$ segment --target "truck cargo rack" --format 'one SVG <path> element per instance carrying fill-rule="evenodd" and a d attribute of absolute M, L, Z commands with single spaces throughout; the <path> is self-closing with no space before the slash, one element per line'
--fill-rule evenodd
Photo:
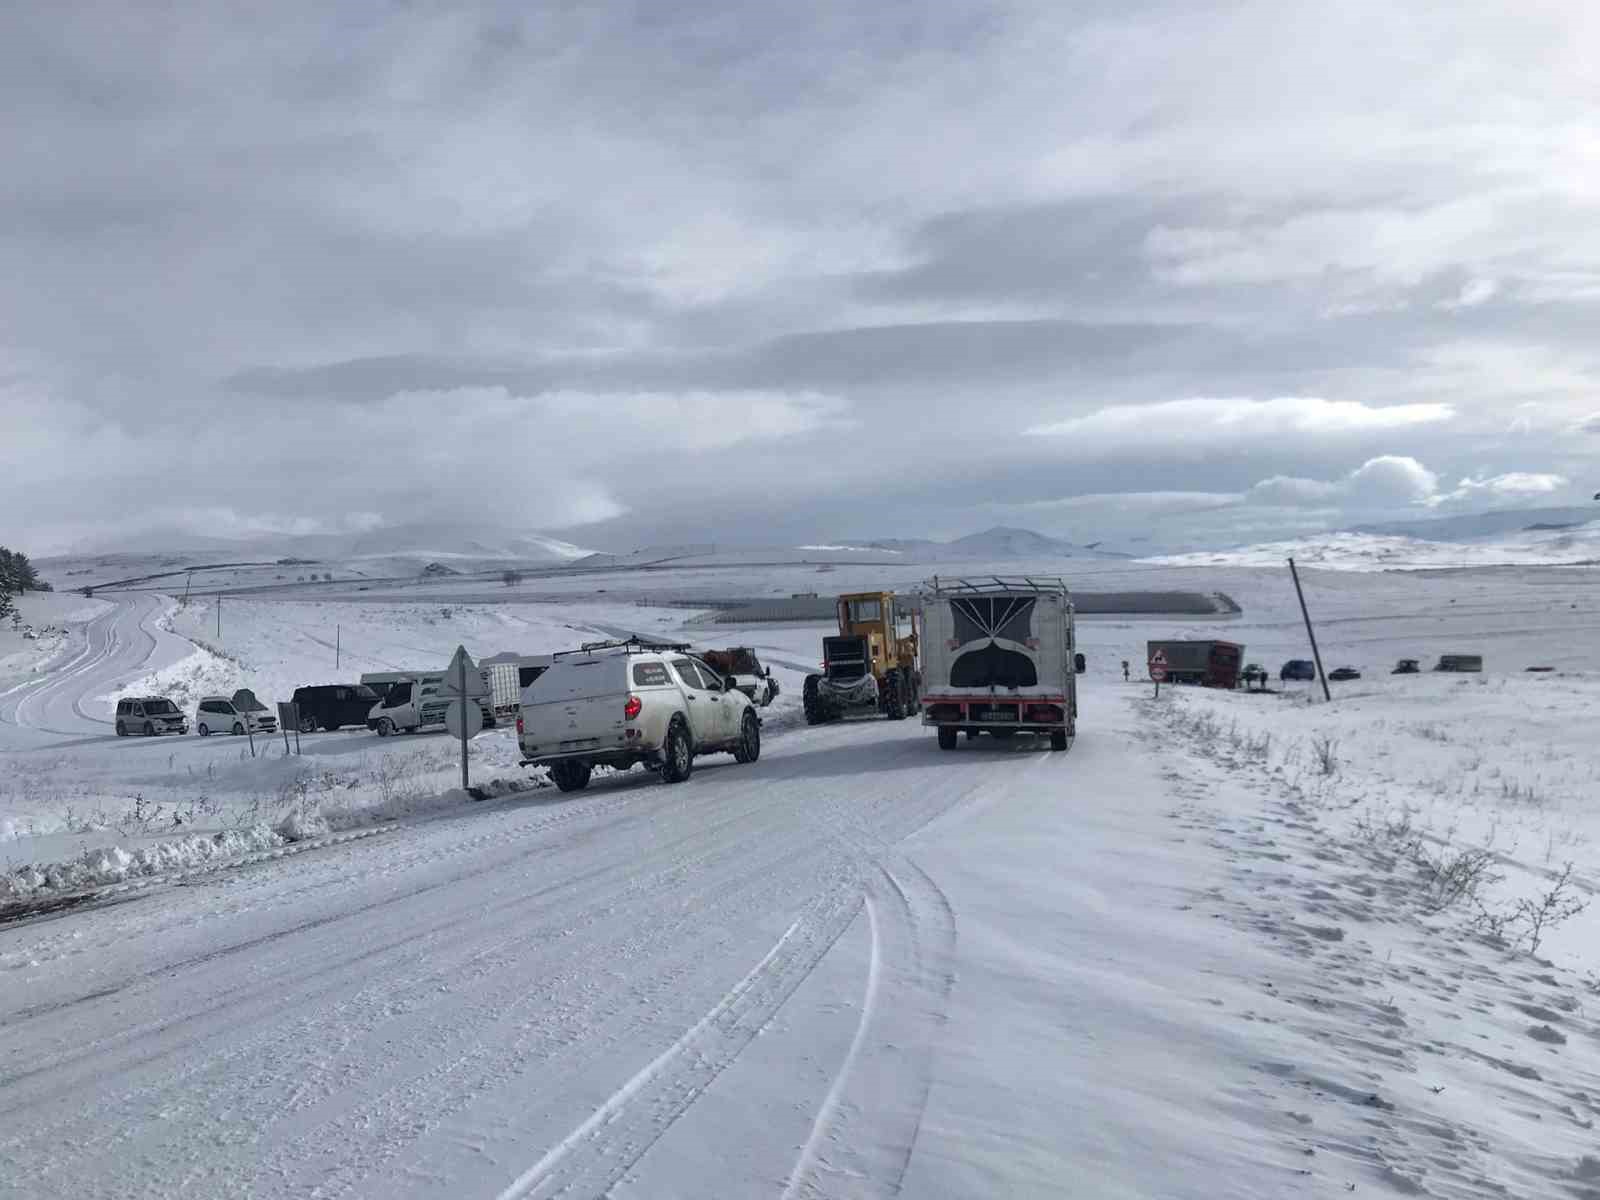
<path fill-rule="evenodd" d="M 1061 577 L 1001 576 L 950 578 L 943 579 L 935 576 L 923 584 L 924 594 L 933 594 L 942 596 L 1023 593 L 1053 594 L 1070 595 L 1070 589 Z"/>
<path fill-rule="evenodd" d="M 693 649 L 690 643 L 661 642 L 635 636 L 624 639 L 616 639 L 585 643 L 577 649 L 557 652 L 550 657 L 556 659 L 566 656 L 581 654 L 591 654 L 599 651 L 612 650 L 625 650 L 647 652 L 669 651 L 687 653 Z"/>

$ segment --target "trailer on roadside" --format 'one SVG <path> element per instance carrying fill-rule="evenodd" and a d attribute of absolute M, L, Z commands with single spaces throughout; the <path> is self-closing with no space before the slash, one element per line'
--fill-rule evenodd
<path fill-rule="evenodd" d="M 524 655 L 508 652 L 481 659 L 478 665 L 490 689 L 490 707 L 496 719 L 513 723 L 520 708 L 520 698 L 523 690 L 548 669 L 554 661 L 553 655 Z"/>
<path fill-rule="evenodd" d="M 1165 660 L 1165 680 L 1169 682 L 1232 690 L 1239 686 L 1245 646 L 1227 641 L 1203 640 L 1152 640 L 1147 643 L 1147 661 L 1154 661 L 1159 653 Z"/>

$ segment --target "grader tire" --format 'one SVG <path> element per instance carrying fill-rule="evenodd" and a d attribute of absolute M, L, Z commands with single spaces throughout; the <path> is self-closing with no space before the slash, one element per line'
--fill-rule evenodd
<path fill-rule="evenodd" d="M 892 721 L 903 720 L 907 714 L 906 697 L 906 689 L 903 674 L 897 669 L 890 669 L 884 676 L 882 686 L 885 696 L 884 711 L 888 719 Z"/>
<path fill-rule="evenodd" d="M 808 725 L 824 724 L 829 718 L 825 707 L 821 701 L 818 690 L 820 677 L 815 675 L 809 675 L 805 678 L 802 695 L 802 701 L 805 718 Z"/>

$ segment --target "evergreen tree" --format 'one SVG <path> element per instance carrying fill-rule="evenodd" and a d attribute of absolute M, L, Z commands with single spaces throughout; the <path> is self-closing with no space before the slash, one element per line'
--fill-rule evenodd
<path fill-rule="evenodd" d="M 41 591 L 50 589 L 39 580 L 35 569 L 25 554 L 0 546 L 0 587 L 13 594 L 18 594 L 31 590 Z"/>

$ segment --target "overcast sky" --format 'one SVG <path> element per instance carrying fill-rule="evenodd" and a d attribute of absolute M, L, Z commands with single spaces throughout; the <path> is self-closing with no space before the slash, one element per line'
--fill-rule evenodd
<path fill-rule="evenodd" d="M 1600 12 L 1594 3 L 1160 2 L 519 3 L 65 3 L 0 5 L 0 541 L 41 554 L 163 529 L 226 537 L 270 530 L 333 532 L 415 521 L 503 522 L 614 550 L 658 540 L 743 541 L 961 534 L 1002 522 L 1069 537 L 1232 543 L 1392 517 L 1580 502 L 1600 485 L 1600 117 L 1593 66 Z"/>

